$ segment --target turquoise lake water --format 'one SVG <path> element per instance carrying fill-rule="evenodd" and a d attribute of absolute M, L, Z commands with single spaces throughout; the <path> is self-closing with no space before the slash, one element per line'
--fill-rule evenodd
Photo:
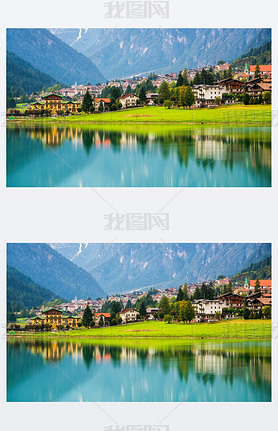
<path fill-rule="evenodd" d="M 271 402 L 271 342 L 205 342 L 195 341 L 176 344 L 166 340 L 147 340 L 139 345 L 133 340 L 126 345 L 124 340 L 119 341 L 121 346 L 109 345 L 109 341 L 92 343 L 88 341 L 66 342 L 12 339 L 7 343 L 7 401 L 75 401 L 140 402 L 144 401 L 155 402 L 210 402 L 214 401 L 263 402 Z"/>
<path fill-rule="evenodd" d="M 7 127 L 7 187 L 14 187 L 222 187 L 271 187 L 271 127 L 236 127 L 174 126 L 164 125 L 118 126 L 116 131 L 109 130 L 109 126 L 98 128 L 86 125 L 64 127 L 31 125 L 27 127 L 14 125 Z"/>

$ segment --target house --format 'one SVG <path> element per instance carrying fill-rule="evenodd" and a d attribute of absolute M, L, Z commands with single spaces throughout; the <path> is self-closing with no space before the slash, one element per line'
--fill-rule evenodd
<path fill-rule="evenodd" d="M 137 315 L 140 313 L 135 309 L 127 309 L 120 312 L 119 311 L 119 315 L 121 318 L 123 323 L 133 322 L 137 320 Z"/>
<path fill-rule="evenodd" d="M 221 101 L 222 99 L 222 95 L 227 92 L 226 88 L 224 86 L 216 85 L 211 85 L 201 84 L 199 85 L 194 85 L 192 89 L 193 92 L 196 100 L 197 104 L 207 102 L 214 102 L 217 97 L 220 97 Z"/>
<path fill-rule="evenodd" d="M 63 312 L 60 310 L 53 308 L 51 308 L 51 309 L 43 311 L 44 318 L 42 323 L 46 324 L 47 325 L 51 325 L 52 328 L 56 328 L 60 325 L 73 327 L 77 327 L 79 322 L 81 322 L 81 318 L 80 317 L 72 316 L 63 316 Z"/>
<path fill-rule="evenodd" d="M 230 292 L 228 292 L 218 296 L 216 299 L 222 301 L 223 301 L 223 308 L 242 308 L 244 300 L 244 297 L 241 297 L 240 295 Z"/>
<path fill-rule="evenodd" d="M 246 299 L 246 307 L 250 310 L 254 312 L 257 312 L 265 306 L 271 306 L 272 304 L 272 298 L 267 298 L 263 296 L 251 295 L 250 296 L 250 297 Z"/>
<path fill-rule="evenodd" d="M 57 94 L 52 93 L 42 97 L 44 104 L 44 109 L 51 111 L 51 113 L 56 114 L 58 111 L 62 110 L 62 96 Z"/>
<path fill-rule="evenodd" d="M 78 112 L 78 109 L 81 109 L 81 103 L 76 101 L 69 101 L 65 102 L 62 102 L 62 110 L 64 110 L 68 111 L 72 113 L 74 113 Z"/>
<path fill-rule="evenodd" d="M 272 286 L 272 280 L 259 280 L 261 289 L 271 290 Z M 257 280 L 250 280 L 250 289 L 253 290 L 255 289 L 256 281 Z"/>
<path fill-rule="evenodd" d="M 215 317 L 215 313 L 219 311 L 222 315 L 222 309 L 226 307 L 225 306 L 222 300 L 215 299 L 213 300 L 200 299 L 198 300 L 194 300 L 192 304 L 195 310 L 196 316 L 196 321 L 202 321 L 202 320 Z"/>
<path fill-rule="evenodd" d="M 226 78 L 217 82 L 216 85 L 223 86 L 227 89 L 226 90 L 225 93 L 240 94 L 244 91 L 243 90 L 245 83 L 242 81 L 236 79 L 230 78 Z"/>
<path fill-rule="evenodd" d="M 272 66 L 270 65 L 259 65 L 260 70 L 260 74 L 263 75 L 270 76 L 272 73 Z M 256 65 L 250 65 L 250 75 L 253 76 L 255 75 L 256 69 Z"/>
<path fill-rule="evenodd" d="M 30 109 L 35 110 L 40 110 L 45 109 L 45 104 L 42 102 L 37 101 L 30 104 Z"/>
<path fill-rule="evenodd" d="M 153 320 L 155 319 L 154 315 L 159 312 L 159 308 L 154 307 L 150 307 L 146 309 L 146 318 L 149 320 Z"/>
<path fill-rule="evenodd" d="M 159 93 L 146 93 L 146 97 L 147 101 L 150 100 L 158 99 L 159 97 Z"/>
<path fill-rule="evenodd" d="M 262 82 L 250 82 L 246 84 L 246 91 L 251 97 L 255 98 L 260 96 L 265 91 L 272 91 L 272 86 L 271 82 L 266 82 L 260 81 Z"/>
<path fill-rule="evenodd" d="M 111 101 L 110 98 L 95 98 L 92 100 L 93 104 L 93 105 L 96 111 L 99 111 L 100 109 L 100 108 L 101 103 L 103 107 L 103 111 L 105 111 L 109 110 L 109 105 Z"/>
<path fill-rule="evenodd" d="M 93 317 L 95 324 L 95 326 L 99 326 L 99 323 L 101 319 L 102 318 L 104 326 L 110 321 L 111 315 L 110 313 L 105 313 L 99 312 L 101 313 L 95 313 L 94 312 Z"/>
<path fill-rule="evenodd" d="M 118 99 L 121 104 L 122 104 L 122 108 L 124 109 L 136 106 L 138 102 L 136 101 L 139 101 L 139 97 L 137 95 L 133 94 L 128 94 L 122 96 Z"/>

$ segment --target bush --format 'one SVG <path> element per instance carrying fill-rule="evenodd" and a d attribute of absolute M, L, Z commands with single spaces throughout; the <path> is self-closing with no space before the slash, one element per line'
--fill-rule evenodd
<path fill-rule="evenodd" d="M 169 324 L 170 324 L 172 320 L 172 316 L 170 314 L 166 314 L 164 317 L 163 321 L 164 319 L 164 323 L 165 322 Z"/>
<path fill-rule="evenodd" d="M 113 326 L 117 325 L 117 319 L 115 318 L 114 317 L 111 321 L 111 326 Z"/>

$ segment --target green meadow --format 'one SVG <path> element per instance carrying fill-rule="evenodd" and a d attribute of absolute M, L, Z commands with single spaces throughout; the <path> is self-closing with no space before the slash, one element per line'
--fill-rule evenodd
<path fill-rule="evenodd" d="M 110 327 L 86 329 L 82 328 L 78 330 L 44 333 L 33 333 L 28 334 L 29 337 L 58 338 L 68 339 L 75 338 L 98 338 L 102 339 L 126 338 L 159 338 L 202 339 L 237 340 L 257 340 L 261 339 L 268 340 L 271 338 L 271 320 L 248 320 L 238 319 L 229 321 L 222 321 L 214 323 L 194 323 L 190 324 L 178 323 L 173 323 L 169 324 L 157 321 L 149 321 Z"/>
<path fill-rule="evenodd" d="M 66 117 L 50 117 L 22 120 L 20 122 L 31 122 L 63 124 L 80 123 L 98 124 L 99 123 L 132 123 L 143 124 L 147 123 L 198 124 L 216 124 L 239 125 L 271 125 L 271 105 L 252 105 L 248 106 L 242 105 L 235 105 L 233 106 L 224 106 L 217 108 L 201 108 L 187 109 L 177 108 L 167 109 L 163 107 L 150 106 L 148 107 L 128 109 L 119 111 L 94 114 L 86 114 L 74 115 Z"/>

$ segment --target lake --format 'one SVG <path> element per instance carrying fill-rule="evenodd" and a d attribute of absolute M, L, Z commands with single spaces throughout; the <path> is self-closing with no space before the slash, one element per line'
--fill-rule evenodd
<path fill-rule="evenodd" d="M 142 340 L 89 340 L 65 341 L 34 339 L 25 340 L 14 338 L 7 342 L 7 401 L 64 401 L 135 402 L 150 401 L 161 402 L 210 402 L 214 401 L 263 402 L 271 402 L 271 341 L 237 342 L 227 342 L 154 339 Z"/>
<path fill-rule="evenodd" d="M 7 187 L 14 187 L 271 187 L 271 127 L 249 127 L 165 125 L 106 125 L 98 126 L 85 124 L 62 127 L 54 125 L 44 126 L 31 123 L 27 126 L 12 124 L 7 126 Z"/>

